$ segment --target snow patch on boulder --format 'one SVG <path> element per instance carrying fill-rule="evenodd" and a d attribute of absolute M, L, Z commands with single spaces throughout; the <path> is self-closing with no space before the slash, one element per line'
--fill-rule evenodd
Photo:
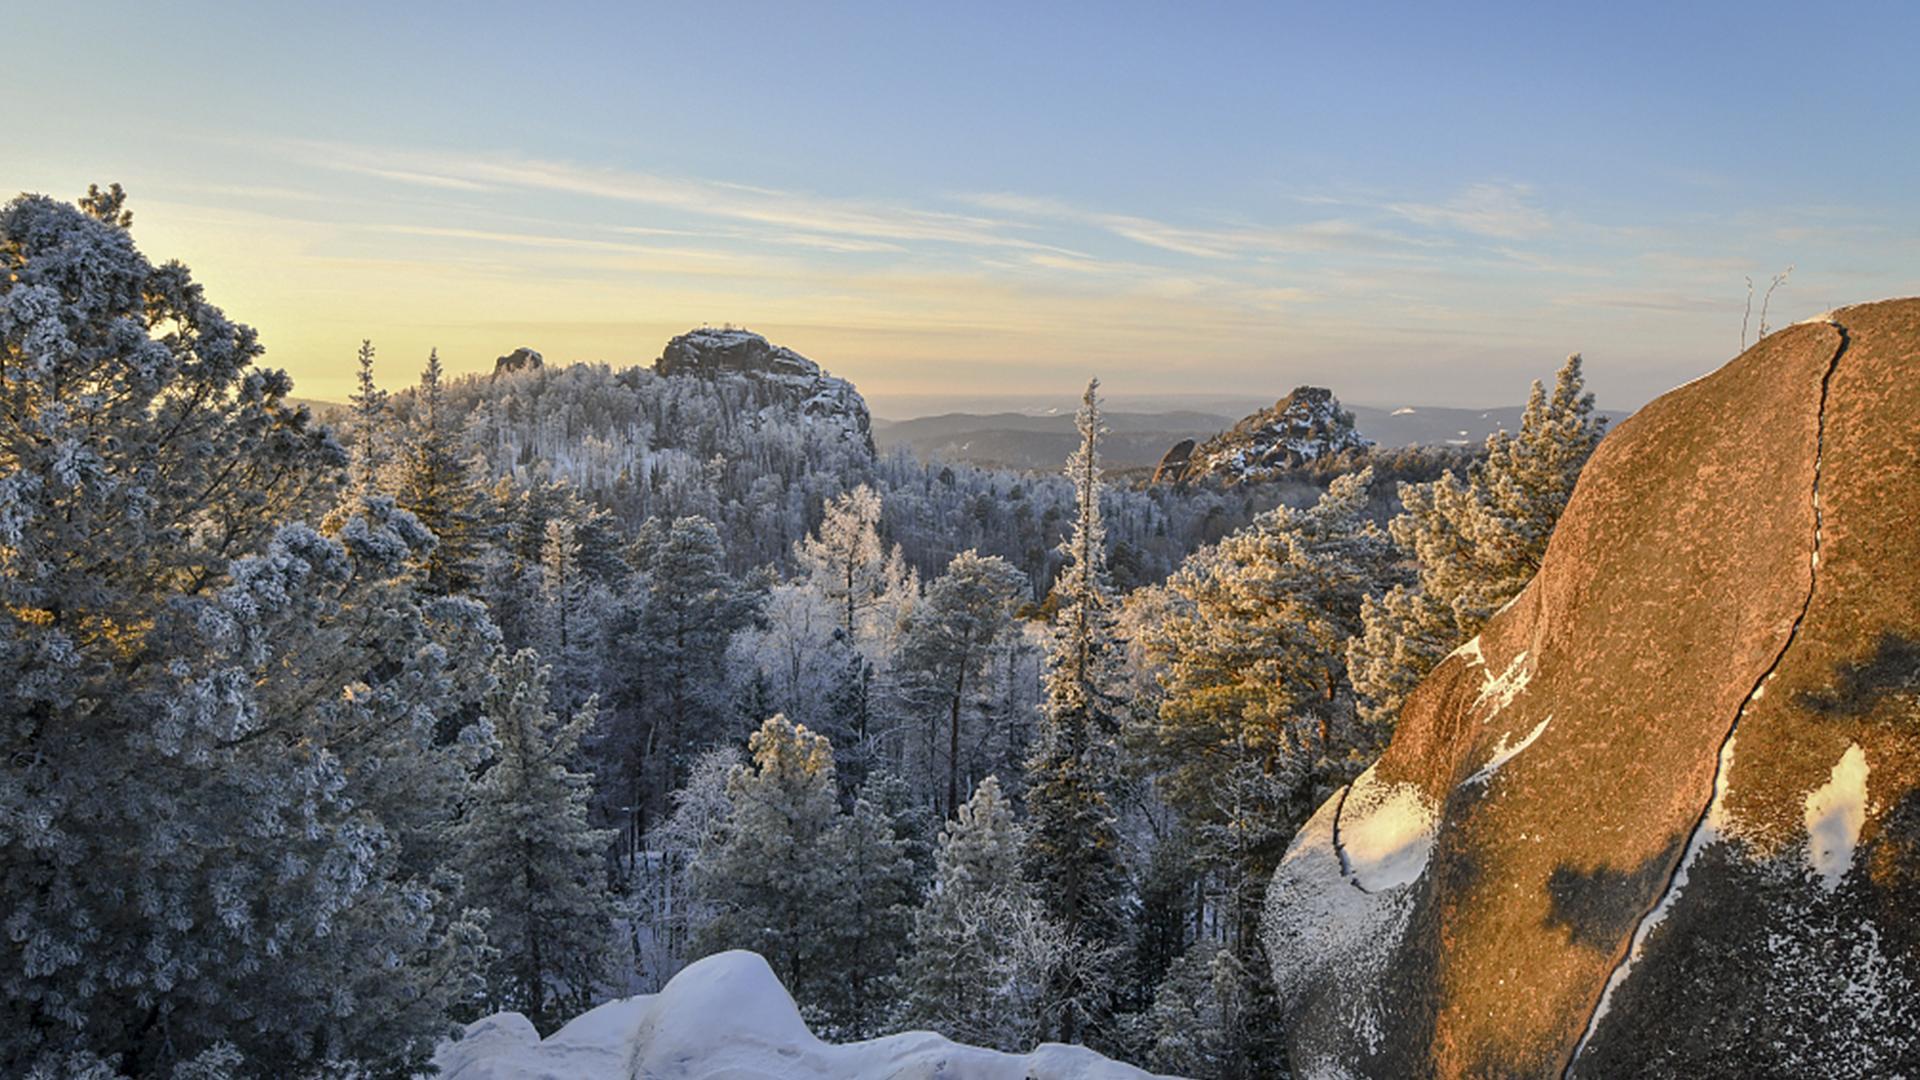
<path fill-rule="evenodd" d="M 1866 817 L 1868 766 L 1863 749 L 1853 742 L 1832 769 L 1829 781 L 1808 794 L 1805 803 L 1805 824 L 1809 835 L 1808 856 L 1809 868 L 1828 892 L 1835 890 L 1852 865 L 1855 849 Z"/>
<path fill-rule="evenodd" d="M 1436 805 L 1414 784 L 1379 782 L 1370 767 L 1353 784 L 1338 815 L 1339 845 L 1353 881 L 1368 893 L 1411 885 L 1424 871 L 1434 842 L 1438 816 Z"/>
<path fill-rule="evenodd" d="M 1483 784 L 1490 780 L 1502 767 L 1533 744 L 1547 728 L 1553 718 L 1550 713 L 1522 739 L 1510 745 L 1507 740 L 1511 735 L 1511 731 L 1497 740 L 1490 760 L 1466 780 L 1464 785 Z"/>
<path fill-rule="evenodd" d="M 704 958 L 681 971 L 658 993 L 609 1002 L 587 1012 L 544 1041 L 519 1013 L 497 1014 L 469 1025 L 460 1039 L 442 1045 L 433 1060 L 447 1080 L 713 1080 L 857 1080 L 944 1076 L 982 1080 L 1152 1080 L 1151 1074 L 1106 1058 L 1083 1047 L 1048 1043 L 1022 1056 L 961 1045 L 929 1032 L 911 1032 L 840 1046 L 816 1039 L 765 960 L 755 953 L 735 950 Z"/>

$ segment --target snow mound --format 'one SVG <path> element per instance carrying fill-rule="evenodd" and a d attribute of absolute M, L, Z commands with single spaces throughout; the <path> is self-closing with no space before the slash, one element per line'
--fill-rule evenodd
<path fill-rule="evenodd" d="M 1810 870 L 1820 879 L 1823 887 L 1830 892 L 1836 889 L 1853 864 L 1854 853 L 1866 816 L 1868 766 L 1862 748 L 1854 742 L 1833 767 L 1829 781 L 1808 794 L 1805 803 L 1805 822 L 1809 837 L 1808 861 Z"/>
<path fill-rule="evenodd" d="M 841 1046 L 816 1039 L 765 960 L 753 951 L 729 951 L 702 959 L 678 973 L 661 992 L 605 1003 L 541 1041 L 530 1022 L 517 1013 L 496 1014 L 469 1025 L 460 1039 L 442 1045 L 434 1060 L 446 1080 L 726 1080 L 917 1080 L 938 1077 L 954 1080 L 1152 1080 L 1151 1074 L 1103 1057 L 1083 1047 L 1046 1043 L 1029 1054 L 1017 1055 L 956 1044 L 934 1033 L 912 1032 Z"/>

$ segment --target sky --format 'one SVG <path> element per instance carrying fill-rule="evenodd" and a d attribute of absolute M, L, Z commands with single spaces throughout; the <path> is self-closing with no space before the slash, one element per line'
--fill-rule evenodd
<path fill-rule="evenodd" d="M 0 189 L 76 197 L 92 182 L 125 184 L 137 242 L 151 259 L 181 258 L 229 315 L 252 324 L 306 397 L 344 398 L 361 338 L 375 341 L 383 383 L 410 383 L 433 346 L 453 372 L 491 370 L 494 358 L 525 344 L 554 362 L 650 363 L 669 336 L 698 325 L 745 325 L 855 381 L 883 417 L 988 405 L 1066 404 L 1091 374 L 1129 403 L 1280 394 L 1311 382 L 1360 404 L 1507 405 L 1578 350 L 1603 407 L 1628 410 L 1738 353 L 1748 289 L 1793 266 L 1768 312 L 1775 327 L 1851 302 L 1920 292 L 1920 4 L 1796 8 L 1765 4 L 626 4 L 6 4 L 9 91 L 0 100 Z"/>

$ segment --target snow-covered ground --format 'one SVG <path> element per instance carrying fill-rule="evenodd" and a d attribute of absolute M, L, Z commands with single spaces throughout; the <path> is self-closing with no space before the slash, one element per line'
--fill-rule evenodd
<path fill-rule="evenodd" d="M 1073 1045 L 1045 1044 L 1028 1054 L 1018 1055 L 960 1045 L 932 1033 L 913 1032 L 845 1045 L 825 1044 L 808 1030 L 796 1006 L 763 958 L 750 951 L 730 951 L 707 957 L 682 970 L 658 994 L 637 996 L 602 1004 L 542 1041 L 528 1019 L 516 1013 L 497 1014 L 469 1024 L 463 1038 L 443 1045 L 434 1060 L 447 1080 L 878 1080 L 1151 1080 L 1150 1074 Z"/>

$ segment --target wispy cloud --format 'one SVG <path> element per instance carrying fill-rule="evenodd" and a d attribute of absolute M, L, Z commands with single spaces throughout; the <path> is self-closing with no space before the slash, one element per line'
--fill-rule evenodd
<path fill-rule="evenodd" d="M 1516 239 L 1540 235 L 1552 227 L 1551 219 L 1534 201 L 1530 185 L 1506 183 L 1479 183 L 1471 186 L 1459 195 L 1442 203 L 1401 202 L 1388 204 L 1386 209 L 1409 221 L 1425 226 L 1505 239 Z"/>
<path fill-rule="evenodd" d="M 810 238 L 815 247 L 838 238 L 841 250 L 877 250 L 846 244 L 849 237 L 869 242 L 935 242 L 984 248 L 1047 249 L 1045 245 L 1018 235 L 1018 228 L 1005 220 L 866 200 L 827 197 L 763 187 L 518 157 L 427 153 L 341 144 L 289 141 L 283 149 L 306 164 L 418 186 L 475 191 L 523 190 L 575 195 L 635 204 L 722 220 L 780 228 L 789 242 Z"/>
<path fill-rule="evenodd" d="M 1239 224 L 1186 225 L 1139 215 L 1091 210 L 1049 198 L 1003 192 L 963 195 L 967 203 L 1006 214 L 1059 221 L 1095 228 L 1140 245 L 1190 257 L 1221 260 L 1273 255 L 1402 250 L 1437 246 L 1441 241 L 1416 237 L 1345 218 L 1328 218 L 1284 226 Z"/>

